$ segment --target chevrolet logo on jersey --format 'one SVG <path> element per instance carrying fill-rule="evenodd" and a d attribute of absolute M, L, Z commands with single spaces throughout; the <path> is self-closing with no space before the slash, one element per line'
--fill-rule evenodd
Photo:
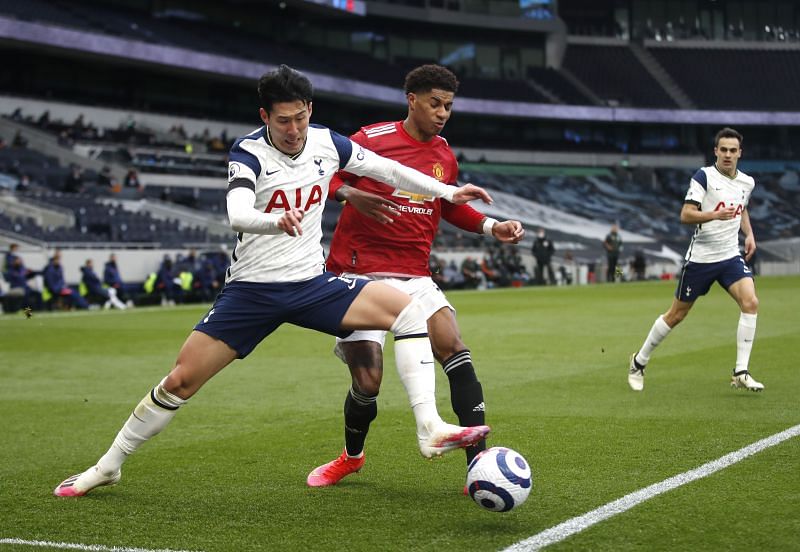
<path fill-rule="evenodd" d="M 392 195 L 396 197 L 404 197 L 408 199 L 410 203 L 424 204 L 427 201 L 433 201 L 435 197 L 428 195 L 418 194 L 396 189 Z M 432 166 L 432 175 L 441 182 L 444 177 L 444 168 L 441 163 L 437 162 Z"/>
<path fill-rule="evenodd" d="M 427 201 L 433 201 L 434 197 L 430 195 L 418 194 L 413 193 L 409 192 L 403 190 L 395 189 L 392 195 L 396 197 L 402 197 L 407 198 L 410 203 L 423 204 Z"/>

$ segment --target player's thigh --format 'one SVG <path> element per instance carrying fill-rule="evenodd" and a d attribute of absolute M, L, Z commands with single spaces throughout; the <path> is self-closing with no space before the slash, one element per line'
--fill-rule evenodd
<path fill-rule="evenodd" d="M 399 314 L 411 301 L 410 296 L 390 286 L 380 282 L 369 282 L 363 287 L 346 312 L 341 323 L 341 328 L 347 330 L 376 329 L 389 330 Z"/>
<path fill-rule="evenodd" d="M 168 376 L 165 385 L 166 390 L 186 400 L 193 395 L 210 379 L 235 359 L 239 354 L 224 342 L 199 331 L 194 330 L 182 346 L 175 366 Z"/>

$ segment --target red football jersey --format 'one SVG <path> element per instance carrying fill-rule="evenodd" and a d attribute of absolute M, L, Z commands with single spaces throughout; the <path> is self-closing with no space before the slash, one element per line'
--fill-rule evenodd
<path fill-rule="evenodd" d="M 382 224 L 361 214 L 352 206 L 345 204 L 334 234 L 326 268 L 336 273 L 349 272 L 355 273 L 406 276 L 430 276 L 428 262 L 432 243 L 442 217 L 466 231 L 477 232 L 484 215 L 466 205 L 458 206 L 436 198 L 397 190 L 385 184 L 366 177 L 358 177 L 340 171 L 342 179 L 361 190 L 386 197 L 400 205 L 401 213 L 391 224 Z M 406 132 L 401 121 L 374 124 L 363 128 L 351 137 L 353 141 L 382 156 L 392 159 L 448 184 L 457 184 L 458 164 L 446 140 L 438 135 L 428 142 L 419 142 Z M 332 193 L 338 188 L 332 180 Z"/>

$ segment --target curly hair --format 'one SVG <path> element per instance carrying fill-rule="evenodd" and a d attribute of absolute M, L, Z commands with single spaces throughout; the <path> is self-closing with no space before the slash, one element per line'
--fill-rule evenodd
<path fill-rule="evenodd" d="M 404 86 L 405 93 L 422 93 L 429 92 L 433 89 L 438 89 L 454 93 L 458 90 L 459 83 L 455 75 L 448 68 L 434 64 L 427 64 L 416 68 L 410 71 L 406 76 Z"/>

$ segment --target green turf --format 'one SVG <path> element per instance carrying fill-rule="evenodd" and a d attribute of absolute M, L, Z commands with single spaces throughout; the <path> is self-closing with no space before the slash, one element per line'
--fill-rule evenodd
<path fill-rule="evenodd" d="M 535 480 L 531 497 L 521 509 L 507 514 L 485 513 L 461 494 L 465 462 L 460 451 L 434 461 L 423 460 L 416 450 L 412 417 L 391 360 L 387 365 L 378 418 L 372 426 L 364 471 L 329 489 L 307 489 L 307 471 L 339 454 L 342 446 L 342 407 L 349 380 L 345 367 L 331 355 L 332 338 L 285 326 L 247 358 L 228 367 L 183 408 L 168 429 L 126 462 L 122 484 L 76 500 L 52 498 L 52 489 L 61 479 L 92 464 L 106 449 L 135 403 L 168 371 L 186 334 L 205 309 L 201 306 L 116 312 L 0 317 L 0 537 L 158 549 L 210 550 L 466 550 L 497 550 L 616 499 L 800 423 L 795 345 L 800 327 L 800 278 L 759 278 L 760 314 L 751 367 L 767 390 L 760 394 L 732 391 L 727 384 L 735 357 L 736 305 L 716 287 L 660 347 L 649 364 L 644 394 L 630 392 L 624 379 L 629 354 L 640 345 L 657 314 L 667 309 L 674 284 L 657 282 L 565 288 L 532 288 L 450 294 L 485 390 L 491 444 L 511 446 L 531 462 Z M 794 438 L 704 479 L 653 499 L 552 547 L 557 550 L 797 550 L 800 545 L 800 439 Z M 439 404 L 443 417 L 453 420 L 445 377 L 438 374 Z M 31 547 L 0 545 L 1 552 Z"/>

